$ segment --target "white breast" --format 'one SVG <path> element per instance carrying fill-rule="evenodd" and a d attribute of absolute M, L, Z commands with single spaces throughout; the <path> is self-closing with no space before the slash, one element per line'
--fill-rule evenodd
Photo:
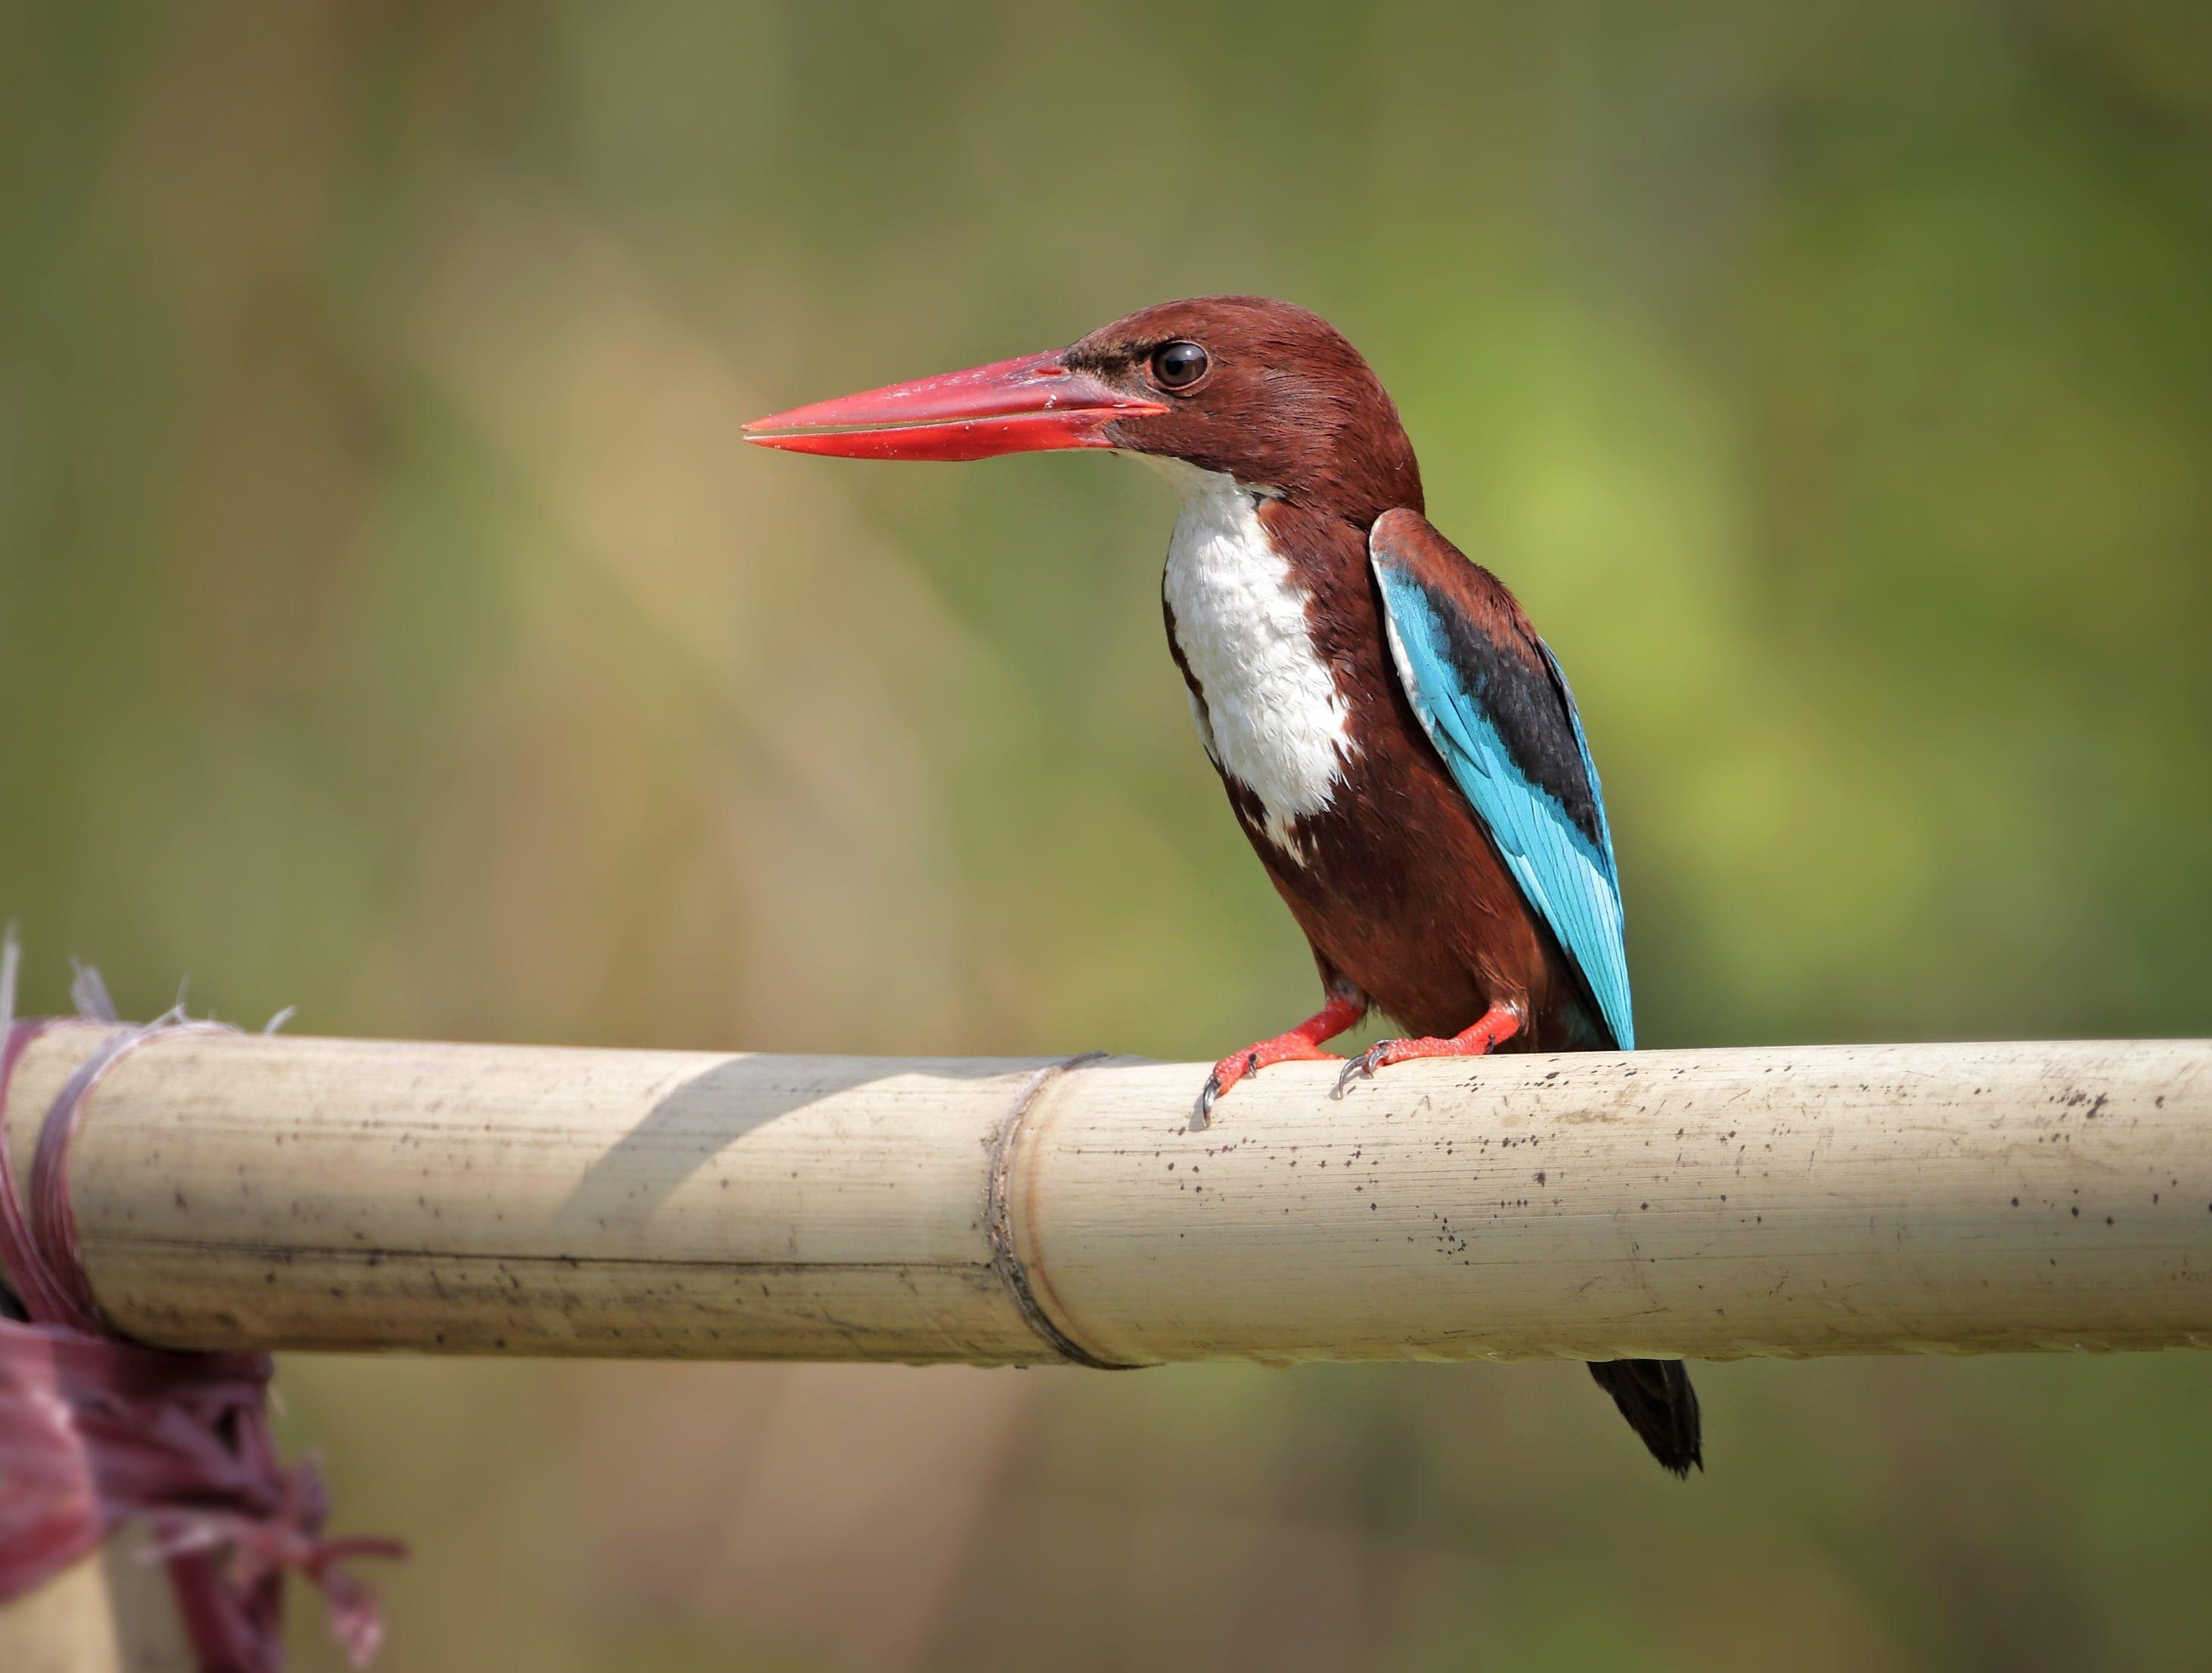
<path fill-rule="evenodd" d="M 1162 586 L 1178 649 L 1198 689 L 1192 705 L 1202 743 L 1220 770 L 1250 791 L 1262 808 L 1265 835 L 1288 856 L 1303 858 L 1293 825 L 1328 806 L 1355 747 L 1349 736 L 1349 708 L 1313 642 L 1307 616 L 1308 597 L 1258 519 L 1254 495 L 1224 474 L 1202 471 L 1177 461 L 1152 459 L 1182 490 L 1184 503 L 1172 536 Z"/>

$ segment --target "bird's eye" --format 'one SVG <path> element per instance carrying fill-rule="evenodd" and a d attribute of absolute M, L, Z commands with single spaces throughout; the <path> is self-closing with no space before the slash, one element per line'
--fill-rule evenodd
<path fill-rule="evenodd" d="M 1210 357 L 1201 346 L 1191 341 L 1176 341 L 1164 344 L 1154 352 L 1150 364 L 1152 379 L 1162 388 L 1173 391 L 1190 388 L 1206 373 Z"/>

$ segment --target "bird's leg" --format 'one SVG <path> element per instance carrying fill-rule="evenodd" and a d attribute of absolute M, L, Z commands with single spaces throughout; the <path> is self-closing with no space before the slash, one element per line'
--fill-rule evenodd
<path fill-rule="evenodd" d="M 1358 1025 L 1370 1007 L 1364 995 L 1353 989 L 1332 989 L 1323 1008 L 1290 1031 L 1231 1054 L 1216 1064 L 1199 1097 L 1194 1126 L 1200 1130 L 1207 1125 L 1213 1104 L 1242 1079 L 1268 1065 L 1291 1061 L 1335 1060 L 1340 1055 L 1322 1049 L 1322 1043 Z"/>
<path fill-rule="evenodd" d="M 1510 1005 L 1492 1006 L 1474 1025 L 1450 1037 L 1413 1037 L 1381 1041 L 1349 1062 L 1340 1077 L 1335 1092 L 1339 1097 L 1355 1076 L 1371 1076 L 1376 1069 L 1414 1058 L 1485 1056 L 1520 1031 L 1524 1020 L 1519 1007 Z"/>

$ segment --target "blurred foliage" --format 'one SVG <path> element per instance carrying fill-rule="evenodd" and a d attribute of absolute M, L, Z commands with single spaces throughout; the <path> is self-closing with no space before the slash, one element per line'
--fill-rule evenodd
<path fill-rule="evenodd" d="M 2179 0 L 1975 4 L 898 6 L 568 3 L 9 6 L 0 12 L 0 709 L 9 721 L 0 910 L 20 918 L 52 1006 L 64 951 L 94 958 L 141 1011 L 191 971 L 198 1002 L 250 1019 L 296 1001 L 311 1031 L 831 1050 L 1210 1055 L 1304 1013 L 1312 973 L 1193 741 L 1156 606 L 1170 502 L 1144 474 L 1093 457 L 894 470 L 751 453 L 738 423 L 795 401 L 1062 342 L 1138 304 L 1218 289 L 1282 294 L 1328 313 L 1370 355 L 1422 447 L 1435 519 L 1516 587 L 1573 672 L 1610 792 L 1646 1043 L 2212 1031 L 2212 10 Z M 1574 1366 L 1073 1374 L 300 1361 L 293 1427 L 330 1445 L 349 1526 L 404 1529 L 422 1554 L 392 1582 L 394 1669 L 573 1669 L 2167 1667 L 2198 1662 L 2212 1626 L 2212 1464 L 2202 1363 L 2145 1359 L 1710 1367 L 1711 1475 L 1680 1487 L 1652 1470 Z M 302 1664 L 331 1665 L 302 1610 Z"/>

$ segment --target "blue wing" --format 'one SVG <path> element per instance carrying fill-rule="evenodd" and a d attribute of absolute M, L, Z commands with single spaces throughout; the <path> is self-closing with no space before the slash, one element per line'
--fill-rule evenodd
<path fill-rule="evenodd" d="M 1393 657 L 1415 712 L 1522 891 L 1574 964 L 1619 1048 L 1634 1049 L 1633 1025 L 1618 876 L 1596 770 L 1564 674 L 1503 587 L 1413 512 L 1398 509 L 1378 520 L 1369 541 Z"/>

